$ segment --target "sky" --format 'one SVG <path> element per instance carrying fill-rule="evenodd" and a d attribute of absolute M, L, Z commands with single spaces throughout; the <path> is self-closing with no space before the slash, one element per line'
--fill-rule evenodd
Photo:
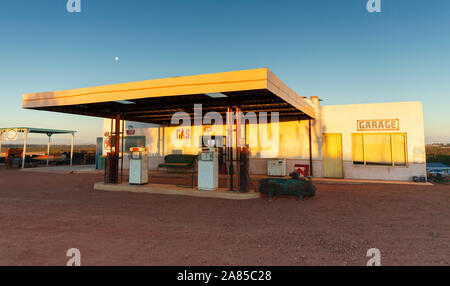
<path fill-rule="evenodd" d="M 450 143 L 450 0 L 381 0 L 382 13 L 369 13 L 366 8 L 367 0 L 296 0 L 292 1 L 238 0 L 166 0 L 162 1 L 140 0 L 81 0 L 81 13 L 68 13 L 65 0 L 0 0 L 0 127 L 23 126 L 77 130 L 76 144 L 95 143 L 95 138 L 102 135 L 102 120 L 97 118 L 21 109 L 22 94 L 27 93 L 68 89 L 168 77 L 267 67 L 301 96 L 319 96 L 325 105 L 406 101 L 419 101 L 423 102 L 426 142 Z M 57 143 L 70 143 L 70 136 L 56 138 Z M 34 142 L 46 142 L 46 138 L 37 137 Z"/>

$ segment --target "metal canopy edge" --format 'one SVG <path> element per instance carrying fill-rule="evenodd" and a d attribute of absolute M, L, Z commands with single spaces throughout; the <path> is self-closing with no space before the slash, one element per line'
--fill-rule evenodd
<path fill-rule="evenodd" d="M 114 115 L 121 114 L 124 119 L 134 121 L 162 124 L 168 123 L 172 114 L 177 111 L 183 111 L 193 114 L 193 104 L 200 103 L 204 105 L 204 112 L 214 111 L 224 114 L 226 107 L 232 104 L 242 106 L 242 112 L 255 111 L 279 111 L 281 119 L 291 120 L 316 118 L 316 112 L 315 108 L 286 85 L 267 68 L 257 69 L 158 79 L 85 88 L 59 91 L 23 94 L 23 108 L 110 118 Z M 215 98 L 210 94 L 221 94 L 222 96 Z"/>

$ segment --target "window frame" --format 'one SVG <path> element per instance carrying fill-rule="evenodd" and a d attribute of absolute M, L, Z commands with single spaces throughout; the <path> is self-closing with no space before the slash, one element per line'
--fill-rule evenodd
<path fill-rule="evenodd" d="M 388 166 L 395 167 L 408 167 L 409 163 L 408 162 L 408 157 L 407 132 L 352 132 L 351 135 L 352 164 L 356 166 L 377 166 L 384 167 Z M 365 135 L 389 135 L 390 141 L 390 150 L 391 164 L 367 164 L 366 155 Z M 395 152 L 394 143 L 393 145 L 394 135 L 402 135 L 404 138 L 404 150 L 405 164 L 395 164 L 394 156 Z M 353 148 L 353 135 L 361 135 L 362 137 L 363 164 L 355 163 L 354 159 Z"/>

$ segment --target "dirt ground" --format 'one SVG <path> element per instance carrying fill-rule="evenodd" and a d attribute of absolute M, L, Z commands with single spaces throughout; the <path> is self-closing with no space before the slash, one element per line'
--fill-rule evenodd
<path fill-rule="evenodd" d="M 65 265 L 68 259 L 65 252 L 70 248 L 80 248 L 82 265 L 365 265 L 368 260 L 366 253 L 369 248 L 381 249 L 381 264 L 386 265 L 450 265 L 450 185 L 421 186 L 401 185 L 341 185 L 319 184 L 316 196 L 299 203 L 294 197 L 277 197 L 271 203 L 264 199 L 240 201 L 145 194 L 92 191 L 93 183 L 102 180 L 101 174 L 78 174 L 60 175 L 0 169 L 0 265 Z"/>

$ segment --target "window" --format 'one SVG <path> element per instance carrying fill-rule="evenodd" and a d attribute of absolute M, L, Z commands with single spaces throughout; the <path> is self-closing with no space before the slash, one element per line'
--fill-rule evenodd
<path fill-rule="evenodd" d="M 406 133 L 369 133 L 365 134 L 361 133 L 354 133 L 352 136 L 352 154 L 353 164 L 366 165 L 402 166 L 406 166 L 407 162 Z"/>

